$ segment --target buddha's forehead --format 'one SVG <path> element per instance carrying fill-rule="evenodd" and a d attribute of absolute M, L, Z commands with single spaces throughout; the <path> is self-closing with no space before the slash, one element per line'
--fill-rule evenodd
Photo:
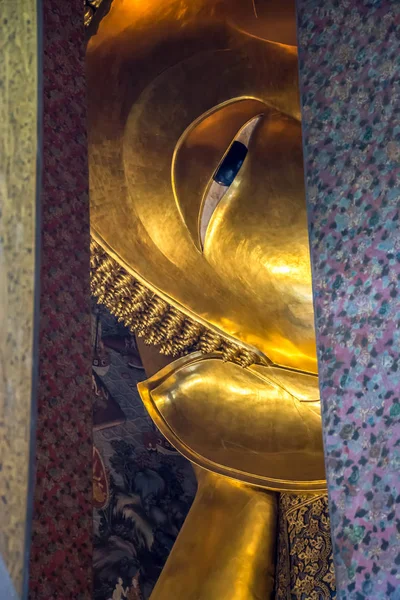
<path fill-rule="evenodd" d="M 130 0 L 113 0 L 109 14 L 102 21 L 96 36 L 91 40 L 90 44 L 102 44 L 107 38 L 123 36 L 133 29 L 137 37 L 136 55 L 143 51 L 144 39 L 147 47 L 156 46 L 161 38 L 165 41 L 174 36 L 185 37 L 191 28 L 202 28 L 202 36 L 207 28 L 211 28 L 217 24 L 226 23 L 249 34 L 268 40 L 296 46 L 296 37 L 295 0 Z M 206 36 L 203 40 L 203 47 L 206 48 L 209 41 Z"/>
<path fill-rule="evenodd" d="M 154 24 L 167 19 L 174 19 L 182 24 L 205 17 L 217 19 L 225 18 L 240 19 L 246 24 L 258 21 L 262 23 L 272 19 L 276 22 L 288 21 L 293 19 L 295 4 L 292 0 L 140 0 L 140 2 L 136 0 L 114 0 L 109 14 L 105 19 L 112 20 L 115 27 L 118 23 L 121 30 L 125 29 L 128 23 L 134 21 L 140 24 L 147 19 L 151 19 Z"/>
<path fill-rule="evenodd" d="M 196 55 L 200 58 L 192 72 L 192 79 L 188 77 L 180 82 L 182 99 L 195 93 L 202 93 L 202 87 L 213 85 L 216 91 L 226 84 L 229 74 L 222 60 L 217 81 L 207 79 L 212 68 L 207 59 L 207 52 L 228 49 L 246 53 L 251 45 L 253 52 L 263 39 L 293 44 L 295 35 L 286 33 L 295 22 L 291 2 L 280 3 L 275 0 L 146 0 L 136 1 L 114 0 L 109 13 L 102 21 L 96 35 L 90 40 L 87 53 L 87 70 L 88 86 L 96 98 L 96 107 L 91 106 L 89 118 L 95 121 L 100 114 L 111 138 L 121 122 L 127 118 L 133 104 L 154 79 L 164 72 Z M 262 49 L 252 55 L 253 68 L 260 80 L 265 79 L 265 68 L 272 68 Z M 236 72 L 238 78 L 244 79 L 239 67 Z M 256 25 L 257 35 L 248 35 Z M 186 61 L 186 69 L 191 70 L 191 64 Z M 106 111 L 107 115 L 105 122 L 103 115 Z"/>

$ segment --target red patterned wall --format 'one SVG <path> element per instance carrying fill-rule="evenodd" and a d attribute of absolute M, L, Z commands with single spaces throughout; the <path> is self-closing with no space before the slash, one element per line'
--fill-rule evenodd
<path fill-rule="evenodd" d="M 45 0 L 43 4 L 43 122 L 42 243 L 38 409 L 36 457 L 36 485 L 30 572 L 30 600 L 78 600 L 91 598 L 92 570 L 92 424 L 89 271 L 89 217 L 85 109 L 83 0 Z"/>

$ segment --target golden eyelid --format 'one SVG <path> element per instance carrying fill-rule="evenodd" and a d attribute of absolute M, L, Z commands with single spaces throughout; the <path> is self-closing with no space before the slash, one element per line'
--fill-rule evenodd
<path fill-rule="evenodd" d="M 201 246 L 203 247 L 207 228 L 211 218 L 215 210 L 229 188 L 231 185 L 222 185 L 215 180 L 214 177 L 219 168 L 229 151 L 235 141 L 240 142 L 248 148 L 252 135 L 256 127 L 263 115 L 257 115 L 248 121 L 239 131 L 235 137 L 224 155 L 206 188 L 201 205 L 199 217 L 199 226 Z M 239 172 L 241 167 L 239 167 Z"/>
<path fill-rule="evenodd" d="M 201 252 L 200 227 L 199 221 L 202 210 L 203 197 L 210 184 L 213 176 L 235 138 L 242 129 L 251 119 L 265 111 L 265 104 L 257 100 L 246 98 L 240 98 L 233 101 L 224 103 L 201 115 L 186 129 L 177 141 L 172 159 L 171 178 L 176 205 L 183 221 L 197 249 Z"/>

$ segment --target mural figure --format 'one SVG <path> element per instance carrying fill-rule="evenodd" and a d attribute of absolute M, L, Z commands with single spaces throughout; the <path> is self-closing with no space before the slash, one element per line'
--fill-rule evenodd
<path fill-rule="evenodd" d="M 140 590 L 139 579 L 139 571 L 136 576 L 132 578 L 131 582 L 131 586 L 128 592 L 127 596 L 127 600 L 142 600 L 142 595 Z"/>
<path fill-rule="evenodd" d="M 112 596 L 112 600 L 122 600 L 122 598 L 127 598 L 127 596 L 128 588 L 124 589 L 123 584 L 123 580 L 119 577 Z"/>
<path fill-rule="evenodd" d="M 110 393 L 102 379 L 108 372 L 110 368 L 110 358 L 102 338 L 102 331 L 101 322 L 98 309 L 92 315 L 92 381 L 93 403 L 93 427 L 95 431 L 113 426 L 125 422 L 125 416 L 121 408 Z"/>

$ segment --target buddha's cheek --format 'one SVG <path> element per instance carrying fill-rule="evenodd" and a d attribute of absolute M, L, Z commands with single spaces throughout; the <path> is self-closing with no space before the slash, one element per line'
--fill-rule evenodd
<path fill-rule="evenodd" d="M 208 226 L 204 242 L 204 257 L 229 289 L 247 305 L 245 309 L 262 322 L 267 318 L 269 322 L 267 330 L 271 330 L 271 320 L 283 336 L 295 343 L 301 340 L 305 343 L 314 336 L 310 255 L 304 190 L 300 126 L 280 115 L 264 120 L 255 133 L 245 161 L 237 177 L 215 210 Z"/>

